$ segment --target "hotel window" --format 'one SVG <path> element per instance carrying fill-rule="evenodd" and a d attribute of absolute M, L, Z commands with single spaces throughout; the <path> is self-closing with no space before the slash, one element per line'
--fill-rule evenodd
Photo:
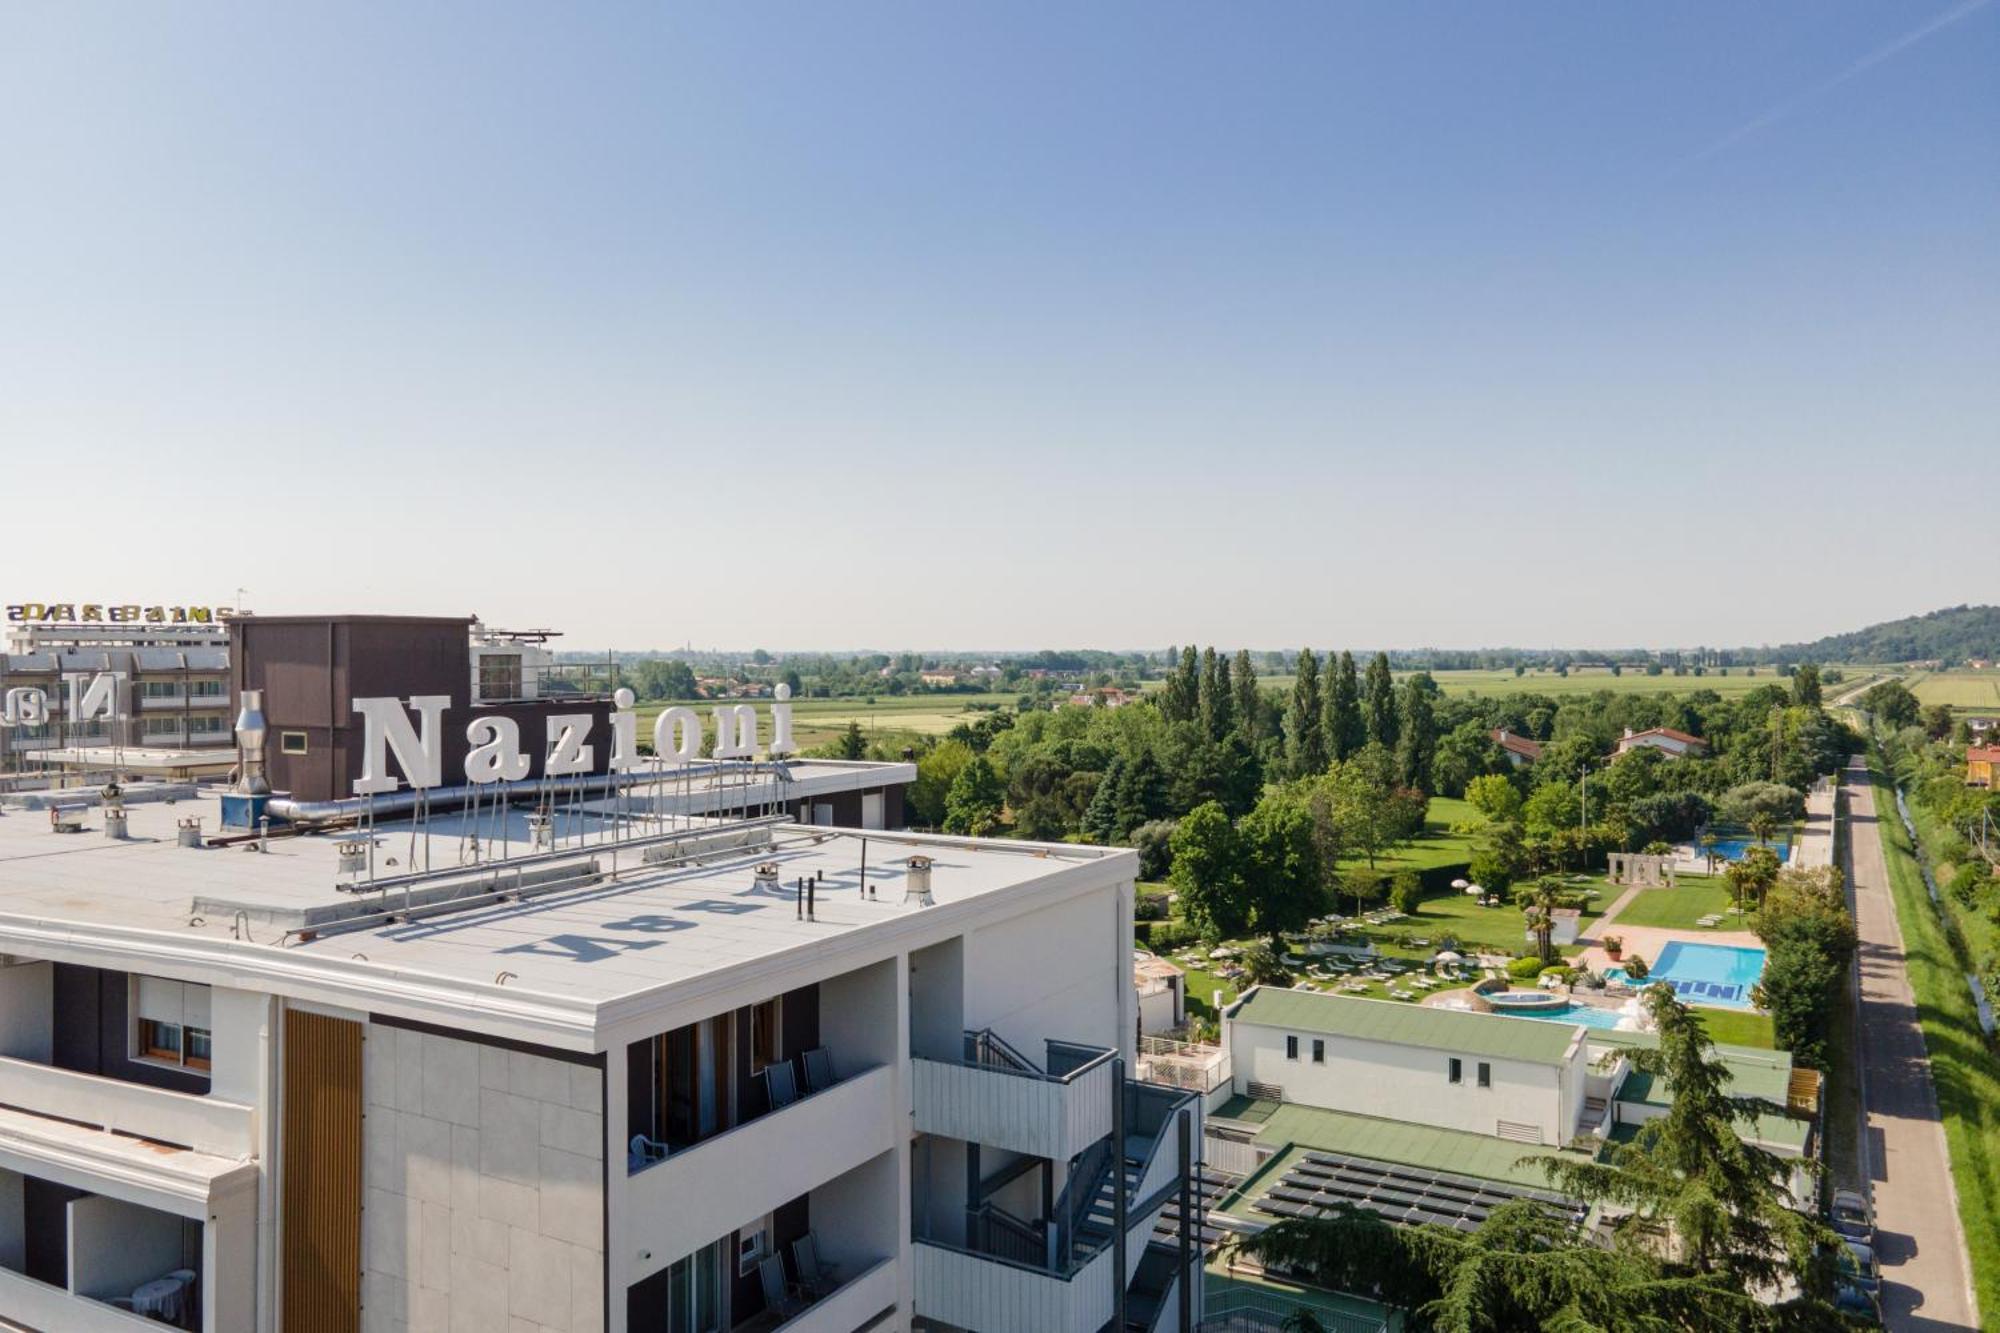
<path fill-rule="evenodd" d="M 304 755 L 308 753 L 308 740 L 307 733 L 300 731 L 281 731 L 280 736 L 280 752 L 287 755 Z"/>
<path fill-rule="evenodd" d="M 1312 1061 L 1317 1064 L 1325 1064 L 1325 1044 L 1323 1039 L 1315 1038 L 1312 1043 Z"/>
<path fill-rule="evenodd" d="M 172 679 L 154 679 L 140 681 L 140 693 L 142 698 L 171 698 L 180 696 L 183 692 L 183 687 L 180 681 Z"/>
<path fill-rule="evenodd" d="M 210 989 L 206 986 L 138 975 L 132 979 L 131 1008 L 133 1015 L 133 1058 L 205 1072 L 211 1067 Z"/>
<path fill-rule="evenodd" d="M 1299 1038 L 1295 1035 L 1286 1035 L 1286 1059 L 1296 1061 L 1299 1056 Z"/>
<path fill-rule="evenodd" d="M 191 734 L 221 734 L 228 730 L 228 719 L 220 716 L 193 716 L 188 719 L 188 729 Z"/>
<path fill-rule="evenodd" d="M 227 692 L 225 681 L 217 679 L 206 679 L 204 680 L 192 680 L 188 683 L 187 694 L 192 697 L 224 697 Z"/>
<path fill-rule="evenodd" d="M 180 735 L 181 727 L 179 719 L 171 717 L 148 717 L 144 719 L 144 735 L 150 738 L 174 737 Z"/>
<path fill-rule="evenodd" d="M 753 1074 L 782 1059 L 781 1040 L 781 1000 L 775 998 L 752 1007 L 751 1012 L 751 1070 Z"/>
<path fill-rule="evenodd" d="M 1491 1068 L 1488 1062 L 1482 1061 L 1477 1064 L 1477 1086 L 1484 1088 L 1491 1088 Z"/>
<path fill-rule="evenodd" d="M 763 1258 L 772 1253 L 774 1228 L 772 1215 L 766 1216 L 738 1231 L 738 1276 L 749 1275 Z"/>
<path fill-rule="evenodd" d="M 1447 1078 L 1449 1083 L 1457 1084 L 1462 1082 L 1462 1061 L 1456 1057 L 1450 1057 L 1447 1063 Z"/>

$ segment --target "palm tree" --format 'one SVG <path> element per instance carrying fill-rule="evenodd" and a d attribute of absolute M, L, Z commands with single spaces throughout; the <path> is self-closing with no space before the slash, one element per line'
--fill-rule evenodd
<path fill-rule="evenodd" d="M 1706 859 L 1707 871 L 1711 876 L 1715 873 L 1715 848 L 1718 842 L 1717 836 L 1713 832 L 1705 831 L 1700 836 L 1699 843 Z"/>
<path fill-rule="evenodd" d="M 1747 824 L 1756 842 L 1760 844 L 1769 844 L 1774 838 L 1778 821 L 1768 810 L 1758 810 L 1749 817 Z"/>
<path fill-rule="evenodd" d="M 1552 937 L 1554 927 L 1553 913 L 1562 903 L 1562 883 L 1556 876 L 1544 876 L 1537 882 L 1531 899 L 1525 909 L 1530 928 L 1534 933 L 1538 955 L 1544 964 L 1556 961 Z"/>

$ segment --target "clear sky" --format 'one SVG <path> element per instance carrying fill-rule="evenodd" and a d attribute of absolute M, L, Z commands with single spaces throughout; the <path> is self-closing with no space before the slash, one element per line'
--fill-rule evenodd
<path fill-rule="evenodd" d="M 1800 639 L 2000 591 L 2000 2 L 1310 3 L 93 5 L 0 3 L 0 591 L 6 600 L 246 600 L 261 611 L 400 610 L 563 626 L 573 646 L 980 647 L 1219 645 L 1659 645 Z"/>

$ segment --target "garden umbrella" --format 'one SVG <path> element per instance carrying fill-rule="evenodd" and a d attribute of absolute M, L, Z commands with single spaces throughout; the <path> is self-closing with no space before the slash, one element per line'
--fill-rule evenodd
<path fill-rule="evenodd" d="M 1434 961 L 1441 963 L 1453 963 L 1462 961 L 1463 955 L 1456 951 L 1450 950 L 1443 950 L 1436 955 Z"/>
<path fill-rule="evenodd" d="M 1451 887 L 1460 890 L 1464 890 L 1470 887 L 1470 882 L 1463 878 L 1458 878 L 1451 881 Z"/>

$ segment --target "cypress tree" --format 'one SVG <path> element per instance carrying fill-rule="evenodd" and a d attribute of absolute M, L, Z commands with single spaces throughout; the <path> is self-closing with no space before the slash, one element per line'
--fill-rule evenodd
<path fill-rule="evenodd" d="M 1394 750 L 1398 736 L 1396 704 L 1394 682 L 1386 652 L 1379 652 L 1367 668 L 1363 694 L 1368 740 Z"/>
<path fill-rule="evenodd" d="M 1406 681 L 1401 700 L 1400 733 L 1397 749 L 1399 779 L 1404 786 L 1431 793 L 1438 732 L 1433 699 L 1436 684 L 1428 672 L 1421 672 Z"/>
<path fill-rule="evenodd" d="M 1234 726 L 1234 701 L 1232 689 L 1232 672 L 1229 659 L 1219 656 L 1212 647 L 1204 650 L 1202 660 L 1201 722 L 1210 742 L 1219 742 Z"/>
<path fill-rule="evenodd" d="M 1253 745 L 1260 738 L 1262 723 L 1256 671 L 1248 649 L 1239 649 L 1235 655 L 1231 679 L 1231 686 L 1235 696 L 1234 714 L 1237 726 Z"/>
<path fill-rule="evenodd" d="M 1330 671 L 1330 680 L 1326 695 L 1325 742 L 1331 759 L 1344 760 L 1360 749 L 1368 740 L 1367 725 L 1362 711 L 1359 680 L 1352 653 L 1344 650 L 1340 654 L 1337 666 Z"/>
<path fill-rule="evenodd" d="M 1285 720 L 1286 757 L 1293 777 L 1315 776 L 1327 767 L 1327 757 L 1322 730 L 1322 704 L 1320 696 L 1319 661 L 1310 647 L 1301 650 L 1297 662 L 1295 681 Z"/>

